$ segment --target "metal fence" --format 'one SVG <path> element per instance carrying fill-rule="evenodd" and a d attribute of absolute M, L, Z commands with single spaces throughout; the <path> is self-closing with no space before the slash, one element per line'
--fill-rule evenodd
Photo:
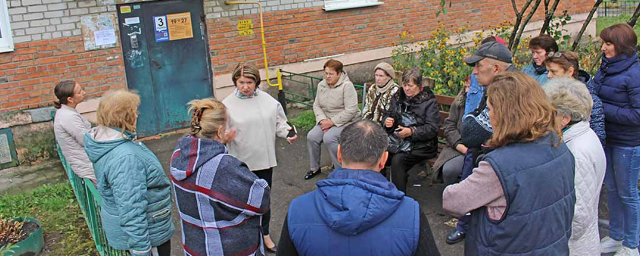
<path fill-rule="evenodd" d="M 74 173 L 70 165 L 66 160 L 58 144 L 56 142 L 56 149 L 68 177 L 81 210 L 83 213 L 86 221 L 94 240 L 97 250 L 101 256 L 125 256 L 130 255 L 127 251 L 114 249 L 109 245 L 101 223 L 100 211 L 102 203 L 102 199 L 92 182 L 90 180 L 81 178 Z"/>
<path fill-rule="evenodd" d="M 600 6 L 598 10 L 598 17 L 606 17 L 629 16 L 633 15 L 636 8 L 640 2 L 640 0 L 619 0 L 615 1 L 603 1 Z"/>
<path fill-rule="evenodd" d="M 304 94 L 300 94 L 287 91 L 284 92 L 286 96 L 286 101 L 301 104 L 306 106 L 311 107 L 315 98 L 316 91 L 318 83 L 323 80 L 322 78 L 310 76 L 308 75 L 290 72 L 282 70 L 282 80 L 287 81 L 291 83 L 305 86 L 306 90 Z M 354 86 L 363 99 L 365 90 L 364 89 L 364 85 L 354 84 Z"/>

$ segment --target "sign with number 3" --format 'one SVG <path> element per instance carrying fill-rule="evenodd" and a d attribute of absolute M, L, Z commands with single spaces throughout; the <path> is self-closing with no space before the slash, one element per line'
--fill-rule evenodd
<path fill-rule="evenodd" d="M 153 16 L 154 22 L 155 32 L 156 38 L 156 42 L 160 42 L 178 40 L 182 39 L 193 38 L 193 32 L 191 20 L 191 13 L 187 12 L 182 13 L 168 14 L 165 16 Z"/>
<path fill-rule="evenodd" d="M 170 41 L 169 33 L 167 25 L 167 17 L 165 16 L 154 16 L 155 34 L 156 42 Z"/>

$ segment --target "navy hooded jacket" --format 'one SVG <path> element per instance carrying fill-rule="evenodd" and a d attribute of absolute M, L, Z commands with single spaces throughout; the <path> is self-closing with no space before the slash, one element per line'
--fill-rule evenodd
<path fill-rule="evenodd" d="M 397 190 L 395 186 L 378 173 L 370 170 L 358 170 L 338 169 L 329 175 L 329 179 L 317 182 L 318 189 L 293 200 L 290 206 L 287 222 L 290 236 L 299 254 L 307 256 L 320 255 L 346 256 L 351 255 L 414 255 L 417 249 L 419 237 L 420 218 L 418 203 Z M 331 247 L 331 251 L 326 250 Z"/>
<path fill-rule="evenodd" d="M 633 147 L 640 146 L 640 66 L 637 54 L 631 56 L 625 55 L 619 55 L 612 58 L 603 57 L 601 67 L 595 76 L 592 80 L 593 87 L 602 101 L 605 117 L 605 124 L 607 143 L 611 145 Z"/>

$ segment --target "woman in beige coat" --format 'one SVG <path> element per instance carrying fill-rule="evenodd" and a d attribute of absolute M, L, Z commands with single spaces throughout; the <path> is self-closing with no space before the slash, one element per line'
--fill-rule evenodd
<path fill-rule="evenodd" d="M 234 139 L 227 143 L 229 153 L 248 165 L 250 170 L 260 178 L 266 180 L 269 186 L 272 186 L 273 167 L 277 166 L 275 144 L 276 136 L 286 139 L 291 144 L 298 136 L 287 137 L 291 128 L 287 123 L 287 118 L 280 103 L 267 93 L 259 90 L 258 86 L 261 80 L 258 68 L 254 64 L 244 63 L 239 63 L 234 70 L 232 79 L 236 87 L 235 92 L 223 100 L 229 114 L 229 126 L 236 134 Z M 275 243 L 271 240 L 269 233 L 270 211 L 262 216 L 262 233 L 266 249 L 272 252 L 276 251 Z"/>
<path fill-rule="evenodd" d="M 325 143 L 329 152 L 334 168 L 341 168 L 341 164 L 337 161 L 337 154 L 338 140 L 343 127 L 360 119 L 360 112 L 358 108 L 358 100 L 355 88 L 344 71 L 342 62 L 333 59 L 328 61 L 324 65 L 324 78 L 318 85 L 313 108 L 316 119 L 316 126 L 307 134 L 307 146 L 309 151 L 310 163 L 310 169 L 304 177 L 309 180 L 321 172 L 320 166 L 321 154 L 321 143 Z"/>
<path fill-rule="evenodd" d="M 563 140 L 575 157 L 575 188 L 576 200 L 572 225 L 572 234 L 569 241 L 570 256 L 600 256 L 600 240 L 598 226 L 598 207 L 600 192 L 605 175 L 606 165 L 605 153 L 595 132 L 590 128 L 589 119 L 593 102 L 589 91 L 580 81 L 570 78 L 557 78 L 549 81 L 544 88 L 551 102 L 556 109 L 563 128 Z"/>
<path fill-rule="evenodd" d="M 88 158 L 84 148 L 84 134 L 88 132 L 91 128 L 91 123 L 77 112 L 76 106 L 83 101 L 85 92 L 79 84 L 71 80 L 58 82 L 54 89 L 54 93 L 57 99 L 54 104 L 57 109 L 54 120 L 54 132 L 56 140 L 60 147 L 65 158 L 70 165 L 73 172 L 81 178 L 86 178 L 96 184 L 96 176 L 92 165 Z"/>

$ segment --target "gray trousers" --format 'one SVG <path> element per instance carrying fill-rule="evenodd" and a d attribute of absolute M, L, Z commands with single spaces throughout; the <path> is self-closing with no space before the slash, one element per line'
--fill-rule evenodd
<path fill-rule="evenodd" d="M 458 177 L 461 175 L 464 163 L 464 155 L 459 155 L 449 160 L 443 165 L 442 170 L 442 174 L 444 182 L 447 185 L 453 184 L 458 182 Z"/>
<path fill-rule="evenodd" d="M 310 170 L 315 171 L 321 167 L 321 143 L 324 142 L 329 152 L 333 165 L 335 169 L 341 168 L 341 166 L 337 159 L 338 140 L 343 127 L 339 127 L 335 126 L 331 127 L 325 134 L 318 124 L 307 134 L 307 147 L 309 152 L 310 162 Z"/>

